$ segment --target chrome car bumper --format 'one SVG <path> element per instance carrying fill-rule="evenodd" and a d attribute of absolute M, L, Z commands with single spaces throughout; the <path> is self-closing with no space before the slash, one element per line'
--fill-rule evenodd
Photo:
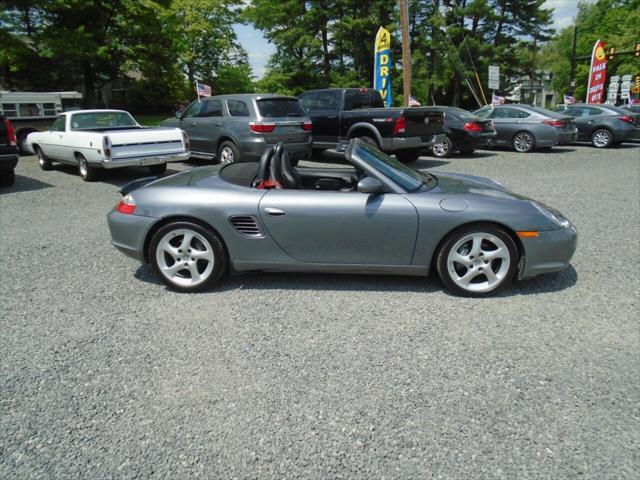
<path fill-rule="evenodd" d="M 435 143 L 439 143 L 445 141 L 446 135 L 444 133 L 432 135 L 410 137 L 390 138 L 383 138 L 383 150 L 386 152 L 391 152 L 408 149 L 421 149 L 433 146 Z"/>
<path fill-rule="evenodd" d="M 520 273 L 519 278 L 524 279 L 533 277 L 540 274 L 560 271 L 568 267 L 577 247 L 577 232 L 574 226 L 570 225 L 569 227 L 551 231 L 541 231 L 538 237 L 526 238 L 521 239 L 524 249 L 525 257 L 524 266 Z"/>
<path fill-rule="evenodd" d="M 177 154 L 150 156 L 137 157 L 118 159 L 102 159 L 99 165 L 106 169 L 136 166 L 150 166 L 173 162 L 178 162 L 188 160 L 190 157 L 190 152 L 182 152 Z"/>

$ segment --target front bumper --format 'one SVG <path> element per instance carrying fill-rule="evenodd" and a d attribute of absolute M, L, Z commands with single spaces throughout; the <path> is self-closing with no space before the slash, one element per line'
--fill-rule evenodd
<path fill-rule="evenodd" d="M 150 156 L 138 157 L 119 159 L 103 159 L 99 164 L 101 167 L 109 169 L 136 166 L 151 166 L 165 163 L 185 161 L 190 158 L 190 152 L 182 152 L 177 154 Z"/>
<path fill-rule="evenodd" d="M 112 244 L 119 250 L 126 255 L 139 261 L 145 262 L 145 254 L 144 250 L 145 244 L 145 240 L 152 226 L 158 220 L 155 218 L 121 213 L 114 209 L 108 214 L 107 218 L 108 224 L 112 239 Z"/>
<path fill-rule="evenodd" d="M 384 152 L 393 152 L 401 150 L 415 149 L 422 150 L 432 146 L 436 143 L 440 143 L 445 141 L 446 135 L 445 133 L 424 136 L 384 138 L 382 140 L 383 145 L 382 145 Z"/>
<path fill-rule="evenodd" d="M 521 238 L 524 249 L 525 259 L 524 266 L 520 273 L 519 278 L 523 279 L 530 278 L 545 273 L 556 272 L 562 270 L 568 266 L 577 247 L 577 232 L 574 226 L 570 225 L 569 227 L 551 231 L 541 231 L 539 237 L 527 238 Z"/>
<path fill-rule="evenodd" d="M 16 166 L 18 162 L 18 154 L 0 154 L 0 171 L 13 170 Z"/>

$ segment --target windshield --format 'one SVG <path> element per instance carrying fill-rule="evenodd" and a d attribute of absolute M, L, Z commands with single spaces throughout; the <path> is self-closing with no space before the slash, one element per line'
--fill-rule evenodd
<path fill-rule="evenodd" d="M 451 115 L 452 117 L 456 117 L 461 120 L 469 120 L 474 121 L 479 119 L 478 115 L 476 115 L 466 110 L 454 107 L 448 107 L 444 112 Z"/>
<path fill-rule="evenodd" d="M 356 158 L 370 166 L 384 175 L 400 186 L 410 194 L 419 190 L 424 186 L 435 182 L 435 178 L 431 175 L 420 173 L 409 168 L 394 158 L 389 156 L 370 145 L 361 141 L 357 141 L 352 144 L 350 155 Z"/>
<path fill-rule="evenodd" d="M 80 130 L 103 129 L 125 127 L 133 127 L 137 125 L 134 119 L 126 112 L 94 112 L 90 113 L 81 113 L 73 114 L 71 120 L 71 130 Z"/>

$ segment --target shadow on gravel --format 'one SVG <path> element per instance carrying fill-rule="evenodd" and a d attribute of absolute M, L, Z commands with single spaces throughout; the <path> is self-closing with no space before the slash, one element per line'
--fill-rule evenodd
<path fill-rule="evenodd" d="M 152 175 L 148 168 L 142 167 L 126 167 L 128 168 L 110 169 L 104 169 L 100 170 L 96 183 L 106 183 L 119 187 L 133 180 L 140 178 L 152 176 Z M 55 164 L 54 166 L 54 170 L 76 176 L 78 177 L 78 181 L 82 182 L 77 171 L 77 167 L 69 165 Z M 165 174 L 163 176 L 171 175 L 180 171 L 181 170 L 175 170 L 168 167 Z"/>
<path fill-rule="evenodd" d="M 531 152 L 521 154 L 526 155 L 531 155 L 535 156 L 538 155 L 557 154 L 568 153 L 576 151 L 576 148 L 568 146 L 556 146 L 552 147 L 545 147 L 537 149 Z M 502 152 L 519 153 L 509 147 L 503 146 L 496 146 L 491 148 L 491 151 L 498 152 Z"/>
<path fill-rule="evenodd" d="M 0 187 L 0 194 L 11 193 L 34 191 L 49 188 L 54 186 L 48 183 L 44 182 L 28 177 L 20 175 L 16 175 L 15 182 L 13 186 L 7 187 Z"/>
<path fill-rule="evenodd" d="M 222 292 L 241 289 L 260 290 L 291 290 L 344 291 L 406 292 L 419 293 L 429 293 L 443 291 L 448 294 L 436 274 L 426 277 L 383 275 L 367 275 L 308 273 L 271 273 L 255 272 L 223 277 L 220 283 L 210 292 Z M 495 297 L 507 297 L 558 292 L 566 289 L 576 284 L 578 276 L 572 265 L 563 271 L 553 274 L 545 274 L 530 280 L 515 282 Z M 149 265 L 140 265 L 134 274 L 135 279 L 156 285 L 163 285 Z"/>

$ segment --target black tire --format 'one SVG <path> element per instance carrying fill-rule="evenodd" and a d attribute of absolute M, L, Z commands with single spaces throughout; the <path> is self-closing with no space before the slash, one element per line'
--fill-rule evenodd
<path fill-rule="evenodd" d="M 218 162 L 224 164 L 242 162 L 242 155 L 239 150 L 233 142 L 229 141 L 224 141 L 220 146 L 218 152 Z M 223 153 L 225 157 L 223 160 Z"/>
<path fill-rule="evenodd" d="M 9 187 L 15 184 L 15 173 L 14 168 L 10 170 L 0 171 L 0 187 Z"/>
<path fill-rule="evenodd" d="M 403 150 L 395 152 L 394 153 L 396 157 L 400 162 L 405 163 L 410 163 L 416 161 L 420 156 L 420 150 L 414 149 L 409 150 Z"/>
<path fill-rule="evenodd" d="M 437 158 L 448 158 L 452 155 L 454 148 L 452 143 L 448 136 L 445 136 L 445 140 L 443 142 L 437 143 L 432 146 L 431 151 L 432 155 Z"/>
<path fill-rule="evenodd" d="M 16 139 L 19 150 L 20 155 L 30 155 L 31 153 L 27 148 L 26 139 L 27 141 L 27 136 L 31 133 L 35 131 L 36 130 L 29 130 L 25 132 L 23 131 L 19 132 Z"/>
<path fill-rule="evenodd" d="M 613 133 L 609 130 L 605 128 L 598 128 L 592 133 L 591 138 L 591 142 L 594 147 L 599 148 L 607 148 L 613 145 L 614 139 Z"/>
<path fill-rule="evenodd" d="M 86 160 L 82 154 L 77 154 L 76 158 L 78 162 L 78 172 L 82 180 L 88 182 L 92 182 L 97 180 L 99 175 L 98 168 L 93 166 L 88 162 Z"/>
<path fill-rule="evenodd" d="M 167 168 L 167 164 L 165 163 L 161 163 L 163 164 L 160 164 L 149 166 L 150 173 L 153 175 L 157 175 L 158 176 L 162 175 L 166 172 Z"/>
<path fill-rule="evenodd" d="M 217 234 L 210 229 L 195 223 L 184 221 L 180 221 L 167 224 L 157 230 L 154 234 L 149 244 L 148 258 L 151 265 L 156 274 L 167 287 L 177 292 L 190 293 L 203 291 L 215 285 L 226 271 L 228 267 L 228 258 L 225 247 Z M 187 229 L 196 232 L 201 235 L 209 242 L 214 256 L 213 267 L 209 275 L 203 282 L 193 286 L 187 286 L 178 284 L 172 281 L 161 271 L 156 254 L 160 242 L 164 237 L 172 232 L 181 229 Z"/>
<path fill-rule="evenodd" d="M 360 136 L 356 137 L 358 138 L 362 141 L 374 147 L 379 149 L 380 147 L 376 139 L 370 136 L 364 135 L 365 136 Z"/>
<path fill-rule="evenodd" d="M 53 165 L 51 160 L 45 155 L 44 154 L 39 146 L 35 146 L 35 152 L 38 158 L 38 163 L 40 168 L 44 171 L 48 171 L 53 169 Z"/>
<path fill-rule="evenodd" d="M 494 294 L 508 285 L 514 278 L 519 260 L 517 247 L 511 236 L 503 229 L 491 224 L 475 224 L 462 227 L 450 233 L 442 243 L 436 257 L 436 265 L 439 276 L 447 289 L 458 295 L 473 297 L 482 297 Z M 490 260 L 488 264 L 482 257 L 485 252 L 481 252 L 478 257 L 472 257 L 470 250 L 467 257 L 471 263 L 471 267 L 453 264 L 454 273 L 458 274 L 457 268 L 463 268 L 461 274 L 471 272 L 475 268 L 476 273 L 471 280 L 485 278 L 487 285 L 487 289 L 480 291 L 474 291 L 473 288 L 482 287 L 481 282 L 469 284 L 471 289 L 464 288 L 456 282 L 449 270 L 448 260 L 452 249 L 459 243 L 473 235 L 480 235 L 499 239 L 506 247 L 509 257 L 508 266 L 502 274 L 502 278 L 494 286 L 490 286 L 488 277 L 482 271 L 487 268 L 491 268 L 495 275 L 494 268 L 498 268 L 498 274 L 503 266 L 502 259 Z M 466 248 L 471 239 L 456 248 Z"/>
<path fill-rule="evenodd" d="M 515 134 L 512 140 L 512 146 L 514 150 L 520 153 L 527 153 L 532 152 L 535 148 L 535 144 L 536 144 L 534 135 L 529 132 L 525 131 L 520 131 Z"/>

